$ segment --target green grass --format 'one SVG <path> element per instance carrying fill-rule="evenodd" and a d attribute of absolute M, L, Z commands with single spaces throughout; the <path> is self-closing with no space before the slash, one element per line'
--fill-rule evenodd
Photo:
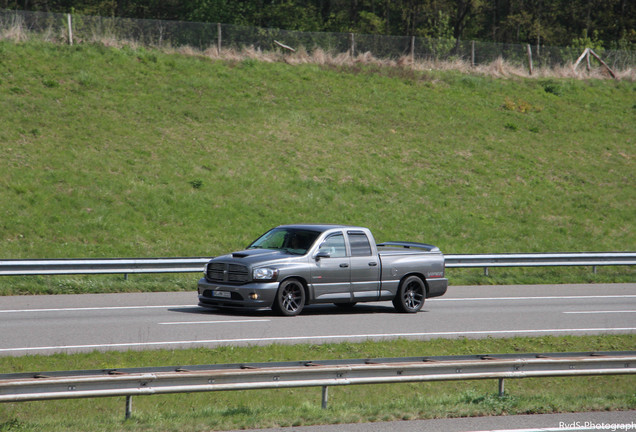
<path fill-rule="evenodd" d="M 636 167 L 634 161 L 636 129 L 636 83 L 604 80 L 540 79 L 502 79 L 451 72 L 415 72 L 408 69 L 363 65 L 339 68 L 253 61 L 214 61 L 207 58 L 128 48 L 118 49 L 94 45 L 61 46 L 34 41 L 19 44 L 0 40 L 0 209 L 0 248 L 3 258 L 40 258 L 210 256 L 241 248 L 270 227 L 290 222 L 321 222 L 359 224 L 372 228 L 378 240 L 405 240 L 431 242 L 447 253 L 477 253 L 635 250 Z M 565 280 L 634 280 L 634 271 L 620 267 L 591 277 L 590 271 L 564 270 Z M 550 270 L 533 279 L 497 271 L 497 283 L 520 280 L 544 281 Z M 25 292 L 20 281 L 2 279 L 0 292 Z M 79 283 L 75 291 L 84 292 L 89 284 Z M 165 289 L 181 284 L 168 282 Z"/>
<path fill-rule="evenodd" d="M 301 425 L 513 414 L 569 412 L 592 410 L 619 410 L 636 409 L 636 378 L 632 376 L 609 376 L 605 377 L 557 378 L 506 380 L 506 396 L 498 397 L 496 380 L 333 387 L 329 389 L 329 408 L 322 411 L 320 388 L 307 388 L 133 397 L 133 419 L 124 422 L 124 397 L 113 398 L 0 404 L 0 431 L 73 430 L 122 431 L 194 431 Z M 0 358 L 0 372 L 14 372 L 180 365 L 249 362 L 421 356 L 440 355 L 513 353 L 518 352 L 583 352 L 607 350 L 632 350 L 636 343 L 636 335 L 604 335 L 600 336 L 468 340 L 396 341 L 310 345 L 274 345 L 263 347 L 226 347 L 172 351 L 92 353 L 88 354 L 11 357 Z"/>
<path fill-rule="evenodd" d="M 286 222 L 324 222 L 358 224 L 370 227 L 379 239 L 433 242 L 447 253 L 477 253 L 635 250 L 635 191 L 636 83 L 561 79 L 502 79 L 451 72 L 422 72 L 365 65 L 341 68 L 246 61 L 221 61 L 141 49 L 115 49 L 96 45 L 60 46 L 38 42 L 16 43 L 0 40 L 0 258 L 40 258 L 210 256 L 242 247 L 268 228 Z M 320 389 L 302 389 L 143 397 L 134 398 L 134 419 L 123 422 L 123 398 L 0 404 L 0 431 L 60 430 L 202 430 L 437 417 L 636 408 L 633 377 L 508 380 L 506 398 L 497 398 L 495 381 L 482 381 L 331 388 L 329 410 L 320 410 Z M 0 357 L 0 372 L 11 372 L 286 360 L 512 352 L 613 350 L 634 349 L 634 335 L 589 337 L 504 339 L 283 346 L 41 356 Z M 121 276 L 1 278 L 0 294 L 47 294 L 128 291 L 191 290 L 198 275 L 132 276 L 125 282 Z M 633 282 L 634 270 L 617 267 L 592 269 L 491 269 L 488 279 L 478 270 L 450 270 L 451 283 Z"/>

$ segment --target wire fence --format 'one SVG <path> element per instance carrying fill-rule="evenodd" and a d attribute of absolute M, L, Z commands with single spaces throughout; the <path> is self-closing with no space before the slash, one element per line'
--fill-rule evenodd
<path fill-rule="evenodd" d="M 79 43 L 90 43 L 115 41 L 159 48 L 175 48 L 188 47 L 202 51 L 241 50 L 249 48 L 265 52 L 285 50 L 280 44 L 295 50 L 304 50 L 309 53 L 319 49 L 331 55 L 346 54 L 350 56 L 369 54 L 378 59 L 421 61 L 463 61 L 475 66 L 491 63 L 500 59 L 512 64 L 527 67 L 531 61 L 535 67 L 553 67 L 573 64 L 583 52 L 583 48 L 570 47 L 538 46 L 412 37 L 343 33 L 303 32 L 269 28 L 252 27 L 213 23 L 137 19 L 9 10 L 0 9 L 0 39 L 7 38 L 22 40 L 35 36 L 54 42 Z M 595 49 L 612 69 L 624 70 L 636 66 L 636 51 Z"/>

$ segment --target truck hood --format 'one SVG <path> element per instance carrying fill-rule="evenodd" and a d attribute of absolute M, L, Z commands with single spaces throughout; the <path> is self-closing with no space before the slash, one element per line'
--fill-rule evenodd
<path fill-rule="evenodd" d="M 287 259 L 298 255 L 289 254 L 283 251 L 270 249 L 250 249 L 236 252 L 215 258 L 215 260 L 226 260 L 230 259 L 237 262 L 247 265 L 251 265 L 268 262 Z"/>

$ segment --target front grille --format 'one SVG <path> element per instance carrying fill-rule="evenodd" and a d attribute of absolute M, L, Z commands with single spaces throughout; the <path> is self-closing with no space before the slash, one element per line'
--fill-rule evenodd
<path fill-rule="evenodd" d="M 210 263 L 207 267 L 206 279 L 212 282 L 241 283 L 249 282 L 249 272 L 247 266 L 228 263 L 218 263 Z"/>
<path fill-rule="evenodd" d="M 221 263 L 210 263 L 207 268 L 207 279 L 211 281 L 224 281 L 224 276 L 225 264 Z"/>

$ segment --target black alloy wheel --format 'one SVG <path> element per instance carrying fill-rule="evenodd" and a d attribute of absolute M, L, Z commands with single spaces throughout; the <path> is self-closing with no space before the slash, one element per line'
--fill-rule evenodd
<path fill-rule="evenodd" d="M 425 301 L 426 293 L 426 288 L 422 279 L 417 276 L 409 276 L 401 283 L 395 298 L 393 300 L 393 304 L 397 311 L 407 313 L 416 313 L 421 309 Z"/>
<path fill-rule="evenodd" d="M 288 279 L 281 283 L 277 292 L 273 307 L 275 311 L 285 316 L 294 316 L 300 314 L 305 305 L 305 291 L 301 282 L 295 279 Z"/>

